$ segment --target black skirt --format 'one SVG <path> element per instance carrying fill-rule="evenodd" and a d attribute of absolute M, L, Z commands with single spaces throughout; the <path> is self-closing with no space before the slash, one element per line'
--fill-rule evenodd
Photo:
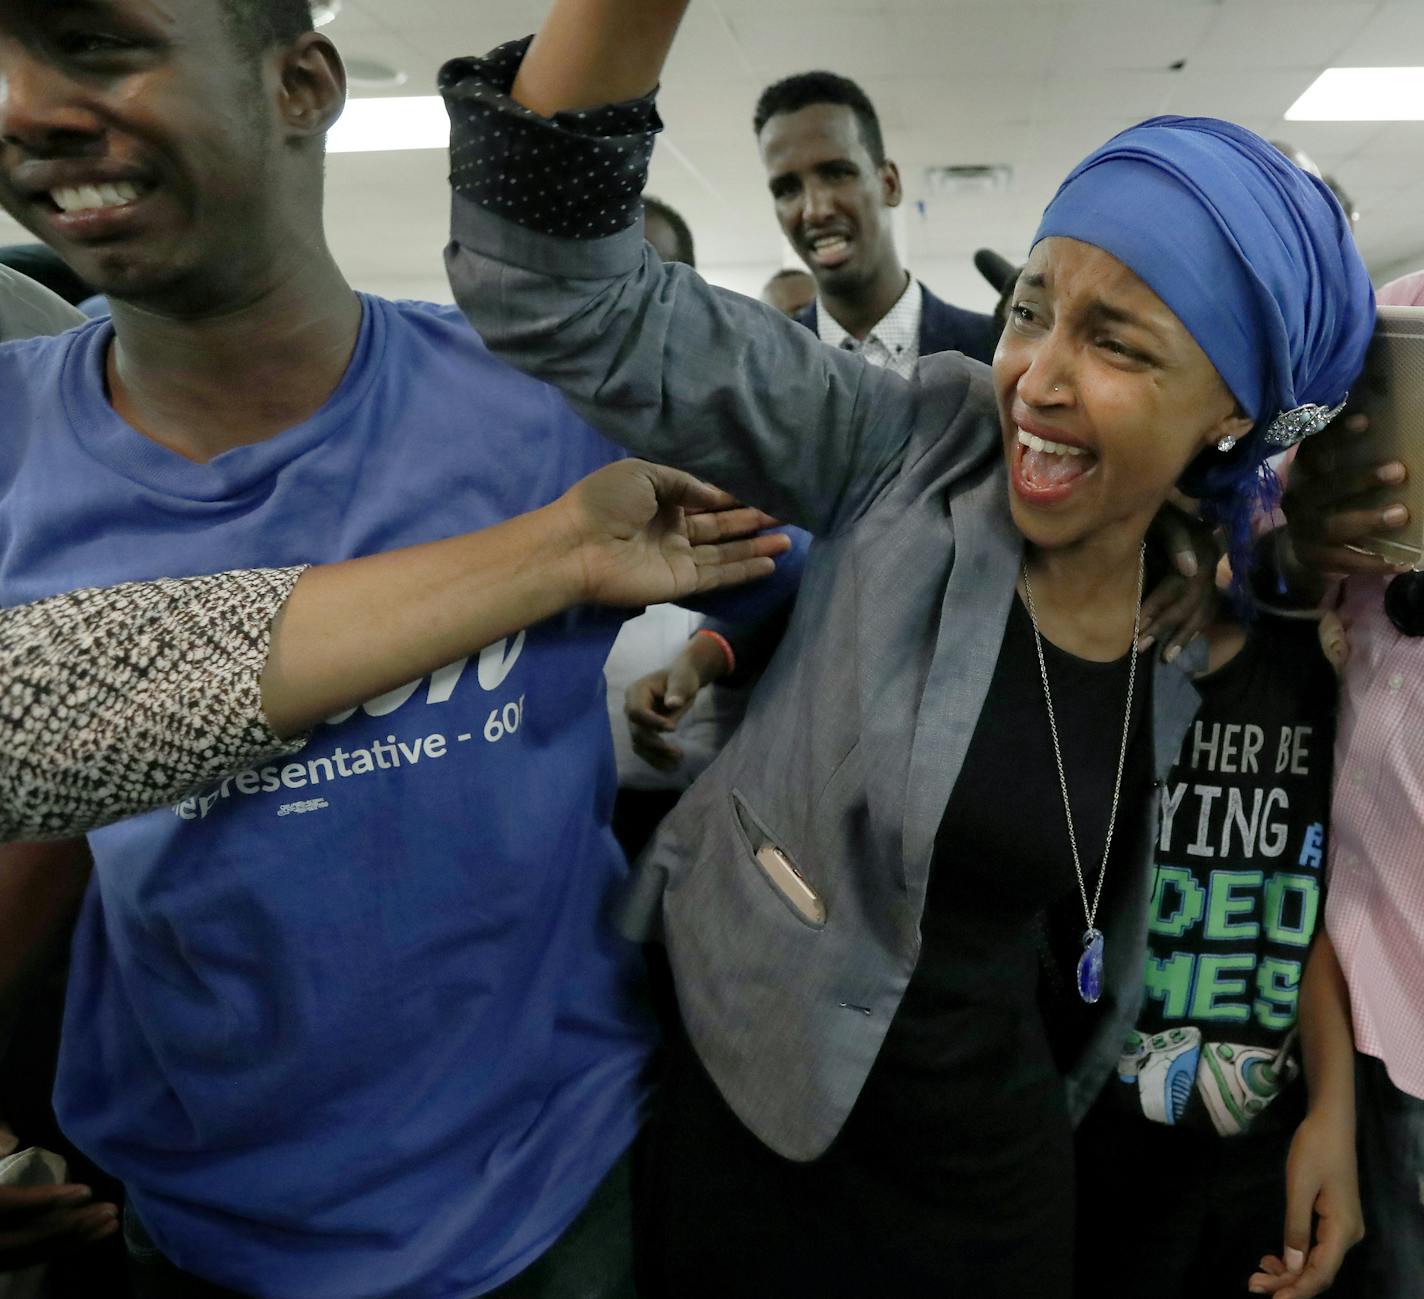
<path fill-rule="evenodd" d="M 1068 1299 L 1072 1273 L 1073 1175 L 1071 1133 L 1059 1085 L 1046 1107 L 1034 1097 L 1034 1114 L 1053 1116 L 1034 1136 L 1031 1149 L 997 1140 L 991 1128 L 962 1123 L 958 1147 L 939 1133 L 903 1131 L 895 1149 L 869 1144 L 887 1136 L 884 1123 L 860 1125 L 855 1112 L 826 1155 L 808 1164 L 782 1159 L 757 1140 L 732 1113 L 684 1040 L 674 1048 L 660 1108 L 653 1121 L 639 1200 L 646 1293 L 654 1299 L 903 1299 L 955 1296 L 995 1299 L 1033 1294 L 1048 1299 Z"/>

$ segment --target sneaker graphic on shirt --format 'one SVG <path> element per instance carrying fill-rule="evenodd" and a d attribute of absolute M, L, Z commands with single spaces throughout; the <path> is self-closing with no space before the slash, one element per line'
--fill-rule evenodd
<path fill-rule="evenodd" d="M 1296 1034 L 1292 1033 L 1283 1046 L 1277 1050 L 1226 1043 L 1209 1043 L 1201 1054 L 1196 1083 L 1216 1131 L 1222 1135 L 1235 1135 L 1245 1130 L 1278 1094 L 1298 1076 L 1299 1066 L 1290 1049 Z"/>
<path fill-rule="evenodd" d="M 1148 1054 L 1139 1062 L 1138 1073 L 1139 1097 L 1143 1112 L 1151 1121 L 1175 1125 L 1183 1116 L 1195 1085 L 1202 1048 L 1202 1031 L 1194 1026 L 1170 1029 L 1146 1039 Z"/>
<path fill-rule="evenodd" d="M 1141 1065 L 1150 1053 L 1146 1037 L 1133 1030 L 1126 1039 L 1118 1060 L 1117 1072 L 1120 1082 L 1130 1085 L 1137 1083 Z"/>

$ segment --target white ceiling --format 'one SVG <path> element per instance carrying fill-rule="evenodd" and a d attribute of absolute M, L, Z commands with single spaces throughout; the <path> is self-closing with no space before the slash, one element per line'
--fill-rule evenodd
<path fill-rule="evenodd" d="M 651 189 L 684 213 L 695 231 L 700 265 L 711 279 L 753 291 L 784 260 L 784 246 L 771 213 L 749 123 L 757 94 L 769 81 L 793 72 L 823 66 L 861 81 L 881 112 L 889 152 L 900 164 L 909 197 L 902 229 L 908 262 L 937 292 L 968 305 L 988 304 L 991 296 L 968 262 L 974 249 L 988 244 L 1013 257 L 1024 254 L 1041 209 L 1068 168 L 1113 132 L 1151 114 L 1166 112 L 1220 115 L 1302 148 L 1347 188 L 1361 213 L 1359 239 L 1371 271 L 1380 277 L 1424 264 L 1424 124 L 1286 124 L 1281 115 L 1323 68 L 1332 64 L 1375 66 L 1424 63 L 1424 0 L 694 0 L 664 80 L 661 104 L 667 127 L 655 156 Z M 449 297 L 440 263 L 448 212 L 443 152 L 336 155 L 329 160 L 329 228 L 338 258 L 357 285 L 394 296 Z M 429 93 L 445 58 L 484 49 L 535 29 L 547 0 L 344 0 L 342 15 L 326 29 L 346 55 L 397 64 L 410 78 L 399 94 Z M 924 199 L 923 169 L 945 163 L 1009 163 L 1015 182 L 1007 193 Z"/>

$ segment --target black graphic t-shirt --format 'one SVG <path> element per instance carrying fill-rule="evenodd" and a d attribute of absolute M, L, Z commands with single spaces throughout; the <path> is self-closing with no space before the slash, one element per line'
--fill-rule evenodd
<path fill-rule="evenodd" d="M 1322 914 L 1336 687 L 1334 674 L 1320 651 L 1316 622 L 1261 616 L 1238 655 L 1198 683 L 1203 701 L 1161 796 L 1156 875 L 1151 905 L 1144 1005 L 1136 1030 L 1124 1044 L 1110 1103 L 1157 1121 L 1233 1135 L 1289 1120 L 1270 1103 L 1298 1077 L 1297 1012 L 1301 980 L 1309 946 Z"/>

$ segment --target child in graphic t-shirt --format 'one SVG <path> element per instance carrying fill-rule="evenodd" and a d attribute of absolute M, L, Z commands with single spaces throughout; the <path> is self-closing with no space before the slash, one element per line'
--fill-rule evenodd
<path fill-rule="evenodd" d="M 1209 670 L 1197 680 L 1202 703 L 1161 796 L 1156 875 L 1151 905 L 1143 1008 L 1122 1052 L 1117 1073 L 1078 1135 L 1079 1295 L 1211 1299 L 1256 1293 L 1306 1294 L 1358 1235 L 1348 1014 L 1341 977 L 1322 924 L 1336 683 L 1315 623 L 1262 614 L 1247 632 L 1231 624 L 1213 629 Z M 1284 1239 L 1289 1182 L 1292 1224 Z M 1298 1282 L 1280 1279 L 1310 1267 Z M 1312 1237 L 1312 1212 L 1322 1215 Z"/>

